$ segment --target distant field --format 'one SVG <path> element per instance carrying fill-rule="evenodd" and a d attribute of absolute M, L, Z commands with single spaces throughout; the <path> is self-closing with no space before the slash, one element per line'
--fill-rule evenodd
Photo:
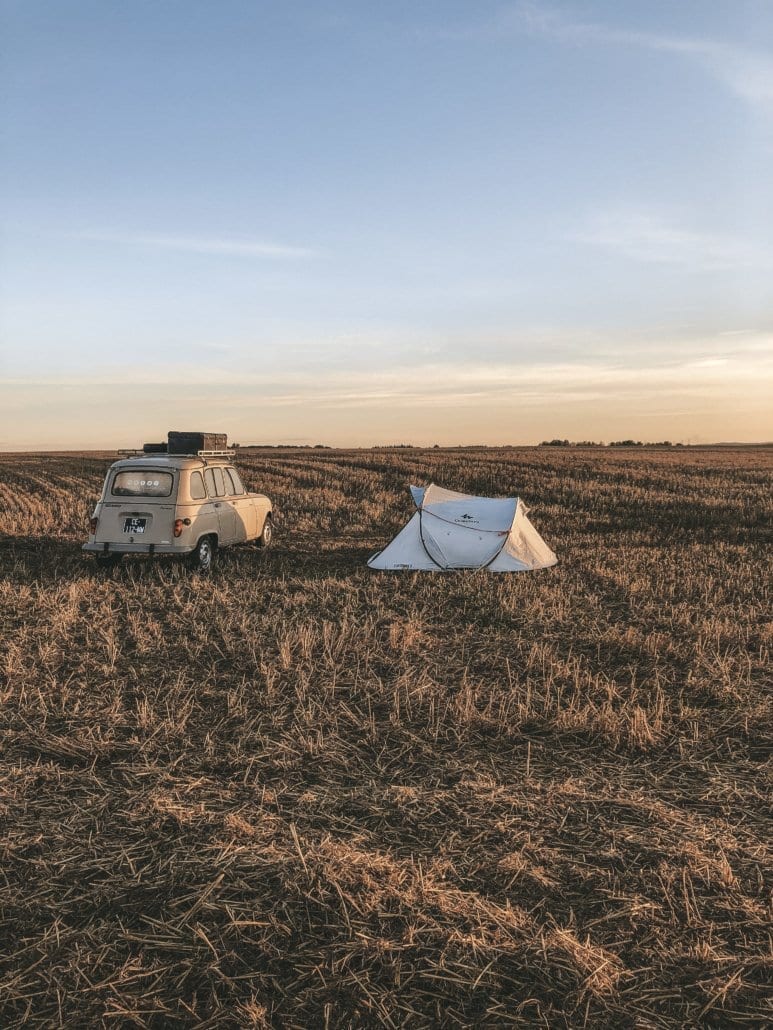
<path fill-rule="evenodd" d="M 251 547 L 225 553 L 211 579 L 193 577 L 180 565 L 134 561 L 105 579 L 79 551 L 110 455 L 0 456 L 0 1026 L 254 1027 L 761 1026 L 773 1018 L 771 752 L 771 449 L 565 451 L 542 450 L 249 451 L 240 462 L 247 483 L 270 494 L 277 508 L 276 545 L 265 553 Z M 560 558 L 556 568 L 521 575 L 373 573 L 363 563 L 403 525 L 410 513 L 409 483 L 431 482 L 474 493 L 523 496 L 536 527 Z"/>

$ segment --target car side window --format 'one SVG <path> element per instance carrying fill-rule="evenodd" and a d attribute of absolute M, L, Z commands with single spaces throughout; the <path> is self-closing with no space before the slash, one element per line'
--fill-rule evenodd
<path fill-rule="evenodd" d="M 212 468 L 207 468 L 204 473 L 204 479 L 208 495 L 211 497 L 217 496 L 215 485 L 213 470 Z"/>
<path fill-rule="evenodd" d="M 214 475 L 214 479 L 217 496 L 224 496 L 226 491 L 222 467 L 216 467 L 213 469 Z"/>
<path fill-rule="evenodd" d="M 228 493 L 234 495 L 244 494 L 244 488 L 235 469 L 231 468 L 225 468 L 224 471 L 226 483 L 226 488 Z"/>
<path fill-rule="evenodd" d="M 206 499 L 207 493 L 201 473 L 197 471 L 192 471 L 190 478 L 190 495 L 192 499 Z"/>

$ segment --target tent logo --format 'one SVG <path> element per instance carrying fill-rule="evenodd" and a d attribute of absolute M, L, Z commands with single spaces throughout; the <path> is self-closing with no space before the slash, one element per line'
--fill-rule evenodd
<path fill-rule="evenodd" d="M 473 522 L 479 521 L 469 514 L 464 514 L 459 517 L 458 521 Z"/>

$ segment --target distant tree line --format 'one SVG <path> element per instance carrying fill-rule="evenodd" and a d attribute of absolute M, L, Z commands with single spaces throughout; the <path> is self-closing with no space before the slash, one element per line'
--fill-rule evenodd
<path fill-rule="evenodd" d="M 590 448 L 621 447 L 684 447 L 682 443 L 667 441 L 652 442 L 629 439 L 609 442 L 584 440 L 577 441 L 555 438 L 556 439 L 541 441 L 539 447 Z M 234 449 L 312 449 L 331 449 L 330 445 L 320 444 L 301 444 L 293 443 L 265 444 L 253 443 L 245 445 L 235 443 L 230 446 Z M 477 444 L 460 444 L 442 447 L 446 450 L 496 450 L 519 449 L 520 445 L 506 444 L 493 445 Z M 419 450 L 440 449 L 440 444 L 425 446 L 406 443 L 374 444 L 371 449 L 378 450 L 413 449 Z"/>
<path fill-rule="evenodd" d="M 589 441 L 571 441 L 567 439 L 560 439 L 556 438 L 548 441 L 542 441 L 539 446 L 552 447 L 629 447 L 680 447 L 684 444 L 669 441 L 647 442 L 630 439 L 615 441 L 609 443 Z"/>

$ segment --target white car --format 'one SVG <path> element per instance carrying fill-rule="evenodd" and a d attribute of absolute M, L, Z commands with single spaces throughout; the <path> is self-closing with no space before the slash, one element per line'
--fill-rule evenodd
<path fill-rule="evenodd" d="M 205 452 L 200 455 L 140 454 L 117 461 L 108 470 L 102 493 L 91 518 L 89 539 L 82 550 L 94 554 L 99 567 L 111 568 L 127 554 L 187 556 L 192 566 L 202 572 L 210 572 L 217 549 L 252 541 L 265 548 L 271 542 L 273 528 L 273 508 L 268 496 L 247 491 L 228 455 L 214 453 L 209 456 Z"/>

